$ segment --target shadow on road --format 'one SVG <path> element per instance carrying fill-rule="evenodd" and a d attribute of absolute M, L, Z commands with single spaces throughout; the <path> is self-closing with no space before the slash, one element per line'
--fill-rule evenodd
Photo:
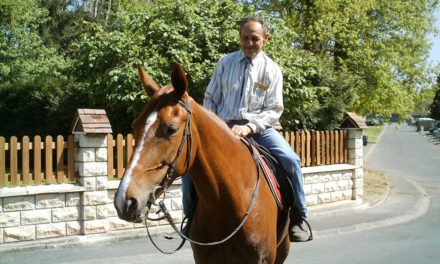
<path fill-rule="evenodd" d="M 440 145 L 440 138 L 435 134 L 426 133 L 424 136 L 428 139 L 428 141 L 436 145 Z"/>

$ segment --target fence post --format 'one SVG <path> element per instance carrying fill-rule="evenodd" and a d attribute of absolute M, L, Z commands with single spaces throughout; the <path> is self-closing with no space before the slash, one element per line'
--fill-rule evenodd
<path fill-rule="evenodd" d="M 74 125 L 71 132 L 75 135 L 75 141 L 79 143 L 75 153 L 75 167 L 78 172 L 78 180 L 80 184 L 85 190 L 81 195 L 81 214 L 80 212 L 81 234 L 85 235 L 90 234 L 108 232 L 107 205 L 108 200 L 107 189 L 107 174 L 108 170 L 107 151 L 107 133 L 112 133 L 110 124 L 104 110 L 84 109 L 78 109 L 77 113 L 74 120 Z"/>
<path fill-rule="evenodd" d="M 340 128 L 347 130 L 347 135 L 348 163 L 354 165 L 352 180 L 352 200 L 362 200 L 363 194 L 363 153 L 362 130 L 367 128 L 363 118 L 355 114 L 356 113 L 346 112 L 341 123 Z"/>
<path fill-rule="evenodd" d="M 352 181 L 353 181 L 352 192 L 352 200 L 362 199 L 363 195 L 363 150 L 362 133 L 362 129 L 351 128 L 347 130 L 348 136 L 347 148 L 348 150 L 348 163 L 357 167 L 354 170 Z"/>

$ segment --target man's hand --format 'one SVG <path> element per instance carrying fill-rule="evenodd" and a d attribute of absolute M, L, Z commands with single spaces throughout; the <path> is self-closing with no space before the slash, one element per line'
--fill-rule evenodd
<path fill-rule="evenodd" d="M 245 125 L 234 125 L 231 129 L 234 135 L 241 137 L 245 137 L 246 136 L 253 132 L 251 128 L 249 126 Z"/>

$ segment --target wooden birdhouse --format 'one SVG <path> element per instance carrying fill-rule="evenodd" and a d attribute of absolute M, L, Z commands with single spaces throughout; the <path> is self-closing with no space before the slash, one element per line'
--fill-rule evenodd
<path fill-rule="evenodd" d="M 77 109 L 75 117 L 72 124 L 72 134 L 107 134 L 112 133 L 110 122 L 108 118 L 104 109 Z"/>
<path fill-rule="evenodd" d="M 340 128 L 349 129 L 366 129 L 368 128 L 363 118 L 359 116 L 354 113 L 350 112 L 346 112 L 344 115 L 344 116 L 340 125 Z"/>

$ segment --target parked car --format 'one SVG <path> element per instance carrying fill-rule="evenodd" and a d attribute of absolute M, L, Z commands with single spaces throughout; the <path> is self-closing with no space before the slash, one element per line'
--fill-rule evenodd
<path fill-rule="evenodd" d="M 440 129 L 440 122 L 438 122 L 435 126 L 430 128 L 429 131 L 431 134 L 435 134 L 433 133 L 437 134 Z"/>
<path fill-rule="evenodd" d="M 422 130 L 428 131 L 430 129 L 428 128 L 434 127 L 435 121 L 434 119 L 430 118 L 419 118 L 416 120 L 416 124 L 418 129 L 419 130 L 417 131 Z"/>
<path fill-rule="evenodd" d="M 379 126 L 383 124 L 383 120 L 379 118 L 376 118 L 372 119 L 367 119 L 365 122 L 367 126 Z"/>
<path fill-rule="evenodd" d="M 367 119 L 365 122 L 367 126 L 374 126 L 375 124 L 375 120 L 371 119 Z"/>
<path fill-rule="evenodd" d="M 363 134 L 363 138 L 362 136 L 363 140 L 363 144 L 365 147 L 368 143 L 368 135 L 367 134 Z"/>

